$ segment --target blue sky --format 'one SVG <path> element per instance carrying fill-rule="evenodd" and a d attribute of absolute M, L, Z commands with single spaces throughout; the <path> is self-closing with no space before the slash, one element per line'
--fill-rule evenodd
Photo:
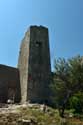
<path fill-rule="evenodd" d="M 51 64 L 53 69 L 53 62 L 54 58 L 62 57 L 67 58 L 69 58 L 78 54 L 83 55 L 83 0 L 0 0 L 0 64 L 4 64 L 12 66 L 16 66 L 18 61 L 19 50 L 21 42 L 22 38 L 23 40 L 24 34 L 25 32 L 30 25 L 43 25 L 49 28 L 50 51 L 51 59 Z"/>

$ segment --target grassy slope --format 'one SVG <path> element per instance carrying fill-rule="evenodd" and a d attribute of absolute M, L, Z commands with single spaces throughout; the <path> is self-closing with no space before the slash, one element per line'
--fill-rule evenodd
<path fill-rule="evenodd" d="M 64 121 L 65 123 L 66 121 L 70 122 L 70 124 L 71 125 L 71 123 L 76 123 L 74 124 L 77 125 L 83 125 L 83 122 L 78 119 L 72 118 L 68 118 L 65 120 L 66 119 L 61 119 L 59 116 L 58 111 L 53 109 L 49 107 L 48 107 L 46 112 L 45 113 L 40 109 L 40 105 L 36 105 L 38 106 L 26 107 L 28 106 L 24 106 L 14 107 L 16 108 L 10 111 L 11 112 L 0 113 L 0 125 L 18 125 L 16 124 L 19 120 L 20 122 L 23 118 L 24 120 L 28 120 L 32 119 L 35 123 L 36 121 L 36 125 L 59 125 L 57 124 Z"/>

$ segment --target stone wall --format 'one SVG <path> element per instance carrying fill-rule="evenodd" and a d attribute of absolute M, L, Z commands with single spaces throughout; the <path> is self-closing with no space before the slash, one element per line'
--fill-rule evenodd
<path fill-rule="evenodd" d="M 7 102 L 8 99 L 12 99 L 14 95 L 14 101 L 16 102 L 20 102 L 21 98 L 20 93 L 20 85 L 19 74 L 18 69 L 11 67 L 3 65 L 0 65 L 0 102 Z"/>
<path fill-rule="evenodd" d="M 28 62 L 29 58 L 28 60 L 29 56 L 29 49 L 30 35 L 30 31 L 31 30 L 27 31 L 23 40 L 22 41 L 22 42 L 19 55 L 18 66 L 19 71 L 20 75 L 20 79 L 21 91 L 21 102 L 23 103 L 27 101 L 27 92 L 28 78 Z"/>
<path fill-rule="evenodd" d="M 49 87 L 50 81 L 50 76 L 51 70 L 50 63 L 50 59 L 49 42 L 48 29 L 44 27 L 40 26 L 39 27 L 37 26 L 31 26 L 30 29 L 30 47 L 29 60 L 28 75 L 30 78 L 28 80 L 29 84 L 28 82 L 28 99 L 32 101 L 30 102 L 35 102 L 44 103 L 45 101 L 49 101 L 49 97 L 50 91 Z"/>

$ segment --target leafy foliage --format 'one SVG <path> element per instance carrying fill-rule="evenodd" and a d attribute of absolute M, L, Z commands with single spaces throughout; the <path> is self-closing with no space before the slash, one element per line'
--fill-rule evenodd
<path fill-rule="evenodd" d="M 51 98 L 53 98 L 53 102 L 55 102 L 55 103 L 57 107 L 57 108 L 62 109 L 62 112 L 64 112 L 64 108 L 65 109 L 70 97 L 71 97 L 76 93 L 79 91 L 82 92 L 83 90 L 83 57 L 79 56 L 77 56 L 73 58 L 67 60 L 59 58 L 60 59 L 55 60 L 55 68 L 53 82 L 51 85 L 51 86 L 53 93 L 54 96 Z"/>
<path fill-rule="evenodd" d="M 71 97 L 69 101 L 70 107 L 71 108 L 76 110 L 73 112 L 78 113 L 83 113 L 83 92 L 80 92 L 79 90 L 79 92 L 75 94 Z"/>

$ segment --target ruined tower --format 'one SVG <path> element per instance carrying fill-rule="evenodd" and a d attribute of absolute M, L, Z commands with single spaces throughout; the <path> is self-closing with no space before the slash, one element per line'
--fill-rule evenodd
<path fill-rule="evenodd" d="M 49 43 L 48 29 L 46 27 L 40 26 L 31 26 L 27 32 L 26 33 L 21 45 L 19 57 L 18 66 L 20 74 L 21 93 L 21 99 L 23 103 L 27 101 L 28 100 L 32 101 L 30 102 L 35 102 L 42 103 L 46 101 L 49 101 L 49 97 L 50 91 L 49 87 L 50 81 L 51 68 L 50 63 Z"/>

